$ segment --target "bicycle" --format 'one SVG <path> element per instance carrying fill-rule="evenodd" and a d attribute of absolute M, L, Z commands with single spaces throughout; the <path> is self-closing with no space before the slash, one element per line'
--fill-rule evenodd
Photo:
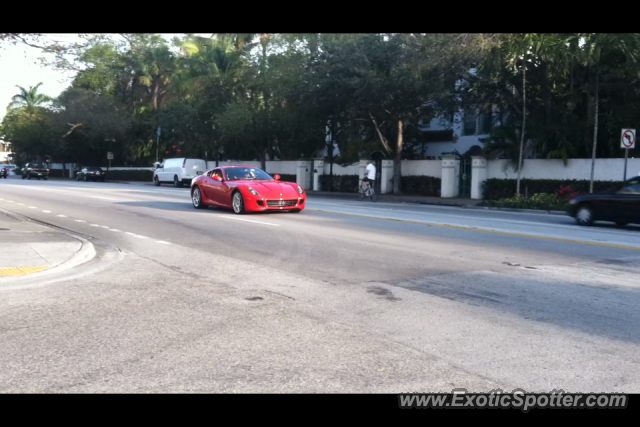
<path fill-rule="evenodd" d="M 360 185 L 358 189 L 360 194 L 358 200 L 363 200 L 365 196 L 366 197 L 369 197 L 372 202 L 376 202 L 378 200 L 378 196 L 375 192 L 374 188 L 369 185 L 371 184 L 364 185 L 364 181 L 360 179 Z"/>

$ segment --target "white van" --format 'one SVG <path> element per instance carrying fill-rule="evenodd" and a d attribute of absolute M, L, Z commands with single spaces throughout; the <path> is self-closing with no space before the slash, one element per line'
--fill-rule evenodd
<path fill-rule="evenodd" d="M 207 164 L 205 160 L 201 159 L 177 158 L 166 159 L 154 170 L 153 181 L 157 187 L 162 183 L 172 183 L 176 187 L 181 187 L 185 184 L 190 185 L 192 179 L 199 175 L 203 174 L 207 169 Z"/>

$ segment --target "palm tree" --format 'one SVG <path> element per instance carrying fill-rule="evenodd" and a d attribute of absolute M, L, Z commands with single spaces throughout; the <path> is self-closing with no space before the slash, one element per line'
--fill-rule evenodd
<path fill-rule="evenodd" d="M 12 97 L 12 101 L 7 108 L 16 108 L 25 107 L 29 110 L 48 102 L 52 101 L 52 98 L 42 93 L 38 93 L 38 88 L 42 85 L 42 81 L 35 86 L 30 86 L 28 90 L 23 87 L 16 85 L 20 92 Z"/>
<path fill-rule="evenodd" d="M 624 55 L 628 63 L 633 63 L 637 62 L 636 54 L 640 46 L 640 33 L 579 33 L 572 36 L 570 40 L 577 43 L 580 48 L 580 59 L 583 64 L 589 67 L 593 67 L 595 74 L 595 84 L 594 99 L 595 103 L 594 126 L 594 133 L 592 147 L 592 159 L 590 181 L 590 193 L 593 193 L 593 186 L 598 130 L 599 98 L 599 80 L 600 74 L 604 69 L 604 64 L 601 60 L 602 56 L 611 53 L 619 53 Z"/>

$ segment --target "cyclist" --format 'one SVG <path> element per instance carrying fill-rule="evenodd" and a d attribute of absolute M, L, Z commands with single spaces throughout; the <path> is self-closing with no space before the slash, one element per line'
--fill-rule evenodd
<path fill-rule="evenodd" d="M 376 168 L 373 163 L 375 163 L 371 160 L 369 160 L 365 170 L 365 174 L 363 178 L 363 183 L 367 183 L 366 191 L 369 189 L 373 190 L 375 181 L 376 173 Z"/>

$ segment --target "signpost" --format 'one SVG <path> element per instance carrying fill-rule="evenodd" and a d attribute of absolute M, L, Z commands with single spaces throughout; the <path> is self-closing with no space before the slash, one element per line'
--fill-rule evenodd
<path fill-rule="evenodd" d="M 621 148 L 625 149 L 624 175 L 624 181 L 626 181 L 627 175 L 627 167 L 628 153 L 629 149 L 635 148 L 636 133 L 636 129 L 622 129 L 621 136 Z"/>
<path fill-rule="evenodd" d="M 158 154 L 159 138 L 161 134 L 161 129 L 158 125 L 157 130 L 157 136 L 156 153 L 156 163 L 159 161 Z"/>

